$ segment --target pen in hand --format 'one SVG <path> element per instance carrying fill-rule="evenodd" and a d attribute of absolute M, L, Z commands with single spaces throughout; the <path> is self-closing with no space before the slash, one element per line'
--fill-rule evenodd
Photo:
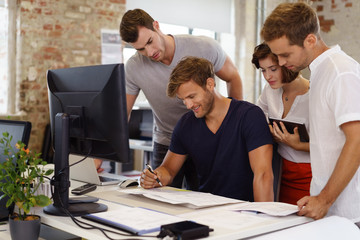
<path fill-rule="evenodd" d="M 151 166 L 148 164 L 146 164 L 147 169 L 153 174 L 156 175 L 156 174 L 153 170 Z M 158 185 L 163 186 L 158 177 L 157 176 L 156 181 L 160 184 Z"/>

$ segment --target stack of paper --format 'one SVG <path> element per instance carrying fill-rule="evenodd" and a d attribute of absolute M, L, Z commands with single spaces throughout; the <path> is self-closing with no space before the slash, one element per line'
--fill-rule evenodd
<path fill-rule="evenodd" d="M 285 216 L 298 212 L 298 207 L 299 206 L 290 204 L 279 202 L 248 202 L 238 205 L 235 210 L 242 211 L 250 211 L 258 213 L 263 213 L 274 216 Z"/>
<path fill-rule="evenodd" d="M 91 214 L 83 216 L 83 218 L 87 219 L 107 225 L 117 228 L 124 231 L 129 232 L 135 235 L 140 235 L 152 232 L 155 232 L 160 230 L 161 225 L 173 223 L 186 220 L 185 219 L 171 215 L 143 208 L 130 207 L 126 206 L 119 206 L 117 210 L 110 211 Z"/>
<path fill-rule="evenodd" d="M 183 205 L 193 209 L 222 205 L 236 203 L 245 202 L 240 200 L 228 198 L 207 193 L 191 191 L 180 189 L 164 187 L 163 188 L 145 189 L 139 187 L 135 189 L 123 189 L 118 191 L 130 194 L 141 195 L 151 199 L 168 203 L 173 204 Z"/>

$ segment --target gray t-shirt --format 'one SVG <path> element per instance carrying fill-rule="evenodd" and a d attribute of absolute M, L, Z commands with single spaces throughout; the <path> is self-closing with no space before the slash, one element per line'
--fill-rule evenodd
<path fill-rule="evenodd" d="M 160 62 L 153 61 L 137 52 L 128 61 L 125 67 L 126 85 L 126 93 L 132 95 L 137 95 L 141 89 L 143 91 L 151 107 L 154 115 L 154 125 L 153 140 L 158 143 L 169 146 L 173 130 L 177 122 L 184 113 L 188 111 L 182 101 L 176 98 L 169 98 L 166 94 L 167 86 L 171 72 L 182 58 L 188 56 L 194 56 L 207 59 L 213 63 L 215 72 L 218 72 L 224 65 L 226 58 L 226 54 L 218 43 L 214 40 L 210 38 L 201 36 L 181 35 L 174 35 L 175 45 L 175 53 L 171 64 L 168 66 Z"/>

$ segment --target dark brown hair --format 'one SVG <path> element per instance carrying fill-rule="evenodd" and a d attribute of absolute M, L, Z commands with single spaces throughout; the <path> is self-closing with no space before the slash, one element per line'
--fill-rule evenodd
<path fill-rule="evenodd" d="M 252 62 L 258 70 L 260 67 L 259 61 L 268 57 L 270 57 L 278 66 L 279 64 L 278 59 L 276 55 L 272 53 L 270 48 L 269 48 L 267 44 L 263 43 L 255 47 L 254 52 L 252 58 Z M 299 72 L 294 72 L 290 70 L 283 66 L 281 66 L 282 80 L 283 83 L 287 83 L 291 82 L 296 79 L 296 78 L 299 74 Z"/>
<path fill-rule="evenodd" d="M 130 43 L 136 42 L 138 38 L 138 26 L 142 26 L 149 29 L 153 31 L 155 31 L 153 24 L 154 20 L 148 13 L 141 9 L 136 9 L 132 10 L 128 10 L 124 15 L 120 24 L 120 35 L 123 41 Z"/>
<path fill-rule="evenodd" d="M 207 78 L 214 78 L 214 71 L 213 64 L 207 60 L 203 58 L 193 57 L 186 57 L 181 60 L 173 70 L 170 77 L 167 89 L 167 95 L 170 97 L 175 97 L 178 89 L 182 84 L 192 80 L 200 86 L 206 89 Z"/>
<path fill-rule="evenodd" d="M 266 42 L 267 42 L 283 37 L 284 35 L 288 38 L 291 45 L 297 45 L 303 47 L 303 43 L 306 37 L 310 34 L 315 34 L 320 40 L 320 29 L 319 25 L 318 18 L 315 11 L 307 4 L 303 2 L 296 3 L 283 3 L 278 5 L 267 18 L 265 22 L 261 31 L 261 35 Z"/>

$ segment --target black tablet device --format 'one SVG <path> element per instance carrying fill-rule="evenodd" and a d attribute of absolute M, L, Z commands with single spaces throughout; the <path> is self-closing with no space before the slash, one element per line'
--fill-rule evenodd
<path fill-rule="evenodd" d="M 309 137 L 304 123 L 293 122 L 291 121 L 286 121 L 282 119 L 270 118 L 269 116 L 269 121 L 272 126 L 274 121 L 278 124 L 279 128 L 280 127 L 279 122 L 283 122 L 283 123 L 285 126 L 287 131 L 292 134 L 294 133 L 294 128 L 297 127 L 298 127 L 298 131 L 300 136 L 300 141 L 303 142 L 309 142 Z"/>

